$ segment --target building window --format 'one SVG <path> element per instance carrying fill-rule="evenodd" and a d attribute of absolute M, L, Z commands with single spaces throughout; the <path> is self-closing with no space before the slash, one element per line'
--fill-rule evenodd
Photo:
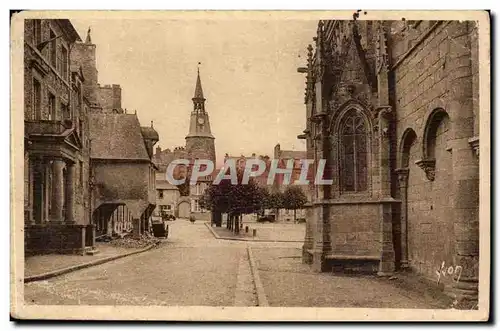
<path fill-rule="evenodd" d="M 41 31 L 41 20 L 37 19 L 33 20 L 33 42 L 34 46 L 36 46 L 40 44 L 42 40 L 41 39 L 42 34 Z"/>
<path fill-rule="evenodd" d="M 83 122 L 80 118 L 78 121 L 78 133 L 82 142 L 82 144 L 85 148 L 86 143 L 85 145 L 85 138 L 83 134 Z"/>
<path fill-rule="evenodd" d="M 64 119 L 71 119 L 70 109 L 69 108 L 66 104 L 62 103 L 61 104 L 61 112 Z"/>
<path fill-rule="evenodd" d="M 343 191 L 358 192 L 367 190 L 367 184 L 368 180 L 367 171 L 367 133 L 365 121 L 362 115 L 358 112 L 353 111 L 347 115 L 341 127 L 340 147 L 341 163 L 340 169 L 341 187 Z"/>
<path fill-rule="evenodd" d="M 198 200 L 192 200 L 192 212 L 200 212 L 200 206 Z"/>
<path fill-rule="evenodd" d="M 64 79 L 68 80 L 68 51 L 65 46 L 61 46 L 61 50 L 60 57 L 61 55 L 60 62 L 60 73 Z"/>
<path fill-rule="evenodd" d="M 164 195 L 164 194 L 163 190 L 158 190 L 158 197 L 159 199 L 163 199 Z"/>
<path fill-rule="evenodd" d="M 41 85 L 39 81 L 35 79 L 33 81 L 32 108 L 33 106 L 33 116 L 35 120 L 40 120 L 41 118 Z"/>
<path fill-rule="evenodd" d="M 51 28 L 50 33 L 49 40 L 52 40 L 50 41 L 49 54 L 49 63 L 55 68 L 56 68 L 57 62 L 56 58 L 57 46 L 56 41 L 57 43 L 56 35 L 55 33 Z"/>
<path fill-rule="evenodd" d="M 79 161 L 79 178 L 80 186 L 83 187 L 84 179 L 84 168 L 83 161 Z"/>
<path fill-rule="evenodd" d="M 56 103 L 55 96 L 51 93 L 49 93 L 48 96 L 48 109 L 49 115 L 48 113 L 49 119 L 50 120 L 56 120 Z"/>

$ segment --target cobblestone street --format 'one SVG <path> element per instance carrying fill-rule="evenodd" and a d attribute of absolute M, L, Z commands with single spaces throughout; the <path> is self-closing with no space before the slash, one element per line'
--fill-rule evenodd
<path fill-rule="evenodd" d="M 260 298 L 260 305 L 280 306 L 378 307 L 438 308 L 443 305 L 437 300 L 428 300 L 406 292 L 377 277 L 338 277 L 327 273 L 316 274 L 300 261 L 301 244 L 295 242 L 285 243 L 248 242 L 216 239 L 202 222 L 192 224 L 181 219 L 171 223 L 171 233 L 168 239 L 156 249 L 46 280 L 25 284 L 25 299 L 27 303 L 37 304 L 133 305 L 210 306 L 259 306 L 257 287 L 262 288 L 264 298 Z M 248 246 L 253 253 L 257 275 L 253 274 L 247 250 Z M 303 231 L 303 226 L 297 226 L 297 231 Z M 289 232 L 290 225 L 286 225 Z"/>

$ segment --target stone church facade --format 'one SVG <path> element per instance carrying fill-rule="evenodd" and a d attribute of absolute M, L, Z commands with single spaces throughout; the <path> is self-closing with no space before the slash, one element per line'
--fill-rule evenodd
<path fill-rule="evenodd" d="M 477 298 L 479 247 L 478 213 L 479 205 L 479 123 L 478 48 L 477 25 L 471 21 L 319 21 L 313 47 L 309 44 L 307 66 L 298 70 L 306 75 L 305 99 L 307 123 L 305 130 L 298 138 L 306 140 L 308 159 L 327 159 L 324 177 L 334 180 L 331 185 L 310 186 L 311 201 L 308 205 L 306 232 L 302 259 L 317 271 L 355 270 L 374 271 L 381 275 L 389 275 L 398 270 L 409 270 L 437 283 L 448 293 L 455 295 L 458 302 L 474 302 Z"/>

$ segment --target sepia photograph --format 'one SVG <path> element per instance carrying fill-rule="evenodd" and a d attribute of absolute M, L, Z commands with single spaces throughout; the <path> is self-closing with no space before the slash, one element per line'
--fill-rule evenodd
<path fill-rule="evenodd" d="M 21 320 L 44 320 L 311 321 L 362 320 L 397 321 L 486 321 L 490 313 L 490 22 L 488 11 L 21 11 L 11 15 L 11 317 Z"/>

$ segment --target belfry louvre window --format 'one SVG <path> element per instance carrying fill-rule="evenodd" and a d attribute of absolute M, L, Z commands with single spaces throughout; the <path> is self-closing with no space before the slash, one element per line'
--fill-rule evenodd
<path fill-rule="evenodd" d="M 342 191 L 353 192 L 367 191 L 367 154 L 368 150 L 367 145 L 367 132 L 365 120 L 356 110 L 348 113 L 341 126 L 340 139 L 340 171 L 341 187 Z"/>

